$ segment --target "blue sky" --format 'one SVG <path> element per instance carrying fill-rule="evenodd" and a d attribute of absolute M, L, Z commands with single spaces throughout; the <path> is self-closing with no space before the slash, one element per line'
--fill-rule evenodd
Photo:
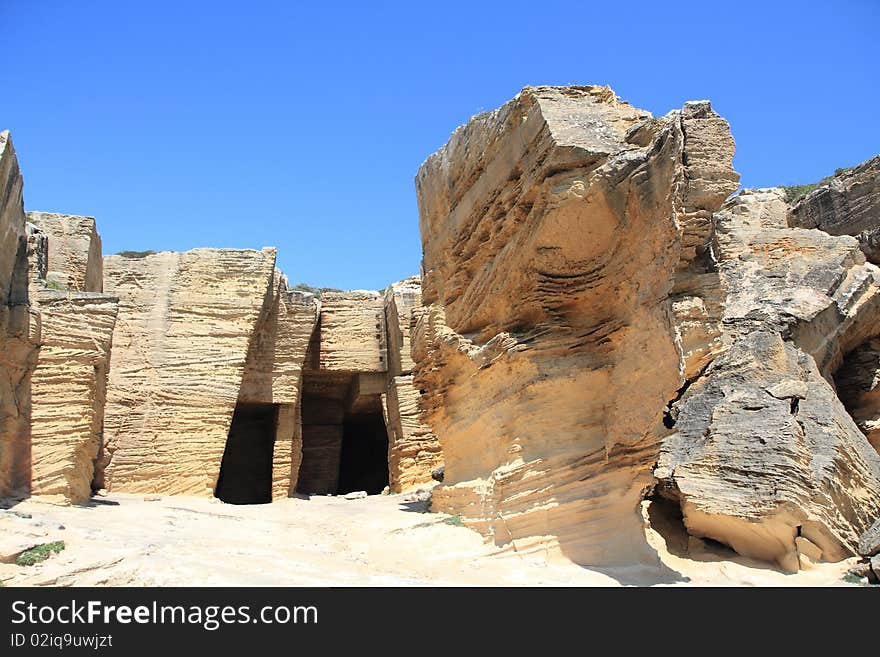
<path fill-rule="evenodd" d="M 378 288 L 418 271 L 421 254 L 413 179 L 420 164 L 472 115 L 499 106 L 528 84 L 610 84 L 624 99 L 660 115 L 690 99 L 708 99 L 730 122 L 739 148 L 735 162 L 745 187 L 809 182 L 880 153 L 877 123 L 880 100 L 880 4 L 879 0 L 724 2 L 449 2 L 351 3 L 241 2 L 0 0 L 4 37 L 0 129 L 11 129 L 24 174 L 26 208 L 97 216 L 106 254 L 126 250 L 278 246 L 279 264 L 292 281 L 341 288 Z"/>

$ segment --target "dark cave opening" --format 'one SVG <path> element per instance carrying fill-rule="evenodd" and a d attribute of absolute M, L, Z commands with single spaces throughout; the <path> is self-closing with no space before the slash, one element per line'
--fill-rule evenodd
<path fill-rule="evenodd" d="M 356 491 L 363 491 L 371 495 L 380 493 L 389 484 L 388 461 L 388 437 L 385 423 L 380 406 L 369 411 L 346 415 L 343 424 L 343 434 L 339 468 L 338 493 L 343 494 Z M 381 403 L 377 398 L 377 406 Z"/>
<path fill-rule="evenodd" d="M 259 504 L 271 502 L 272 470 L 273 455 L 278 416 L 277 404 L 257 403 L 238 403 L 235 409 L 228 436 L 215 491 L 215 496 L 225 502 L 233 504 Z"/>
<path fill-rule="evenodd" d="M 383 414 L 381 397 L 359 373 L 311 371 L 305 370 L 301 406 L 302 432 L 302 457 L 296 488 L 298 493 L 310 495 L 333 495 L 361 491 L 371 494 L 381 493 L 389 481 L 388 464 L 388 437 Z"/>

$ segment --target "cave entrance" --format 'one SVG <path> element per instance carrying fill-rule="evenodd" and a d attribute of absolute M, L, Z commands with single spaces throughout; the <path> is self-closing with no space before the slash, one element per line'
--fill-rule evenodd
<path fill-rule="evenodd" d="M 384 389 L 384 378 L 349 372 L 332 372 L 305 370 L 303 378 L 303 390 L 301 405 L 302 431 L 302 457 L 297 484 L 297 492 L 305 494 L 343 494 L 356 491 L 378 494 L 388 485 L 388 437 L 383 414 L 380 390 Z"/>
<path fill-rule="evenodd" d="M 232 419 L 215 491 L 215 496 L 225 502 L 233 504 L 259 504 L 271 502 L 272 472 L 272 463 L 278 416 L 278 405 L 265 403 L 237 403 Z"/>
<path fill-rule="evenodd" d="M 381 398 L 377 397 L 356 412 L 346 415 L 343 425 L 338 484 L 338 494 L 364 490 L 371 495 L 380 493 L 389 483 L 388 462 L 388 437 L 381 407 Z"/>

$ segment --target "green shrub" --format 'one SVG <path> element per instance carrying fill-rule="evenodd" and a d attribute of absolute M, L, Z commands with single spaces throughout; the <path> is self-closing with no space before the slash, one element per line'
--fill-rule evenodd
<path fill-rule="evenodd" d="M 46 560 L 54 553 L 58 553 L 65 549 L 65 545 L 64 541 L 56 541 L 54 542 L 41 544 L 27 550 L 20 554 L 16 559 L 15 563 L 20 566 L 31 566 L 35 564 Z"/>
<path fill-rule="evenodd" d="M 464 523 L 461 516 L 457 514 L 444 519 L 443 522 L 446 524 L 459 527 L 464 526 Z"/>
<path fill-rule="evenodd" d="M 820 182 L 804 185 L 784 186 L 785 194 L 785 199 L 789 204 L 793 204 L 800 200 L 819 187 L 822 183 Z"/>
<path fill-rule="evenodd" d="M 135 259 L 144 258 L 148 256 L 156 253 L 157 252 L 152 250 L 140 251 L 126 251 L 117 252 L 117 254 L 115 254 L 125 258 L 130 258 Z"/>
<path fill-rule="evenodd" d="M 842 175 L 851 171 L 854 167 L 836 168 L 833 176 L 826 176 L 816 183 L 801 185 L 783 186 L 786 200 L 789 204 L 793 204 L 800 200 L 821 186 L 830 183 L 834 177 Z"/>
<path fill-rule="evenodd" d="M 327 287 L 315 287 L 302 283 L 298 283 L 291 289 L 311 293 L 319 299 L 322 299 L 322 294 L 328 292 L 343 292 L 340 289 Z"/>
<path fill-rule="evenodd" d="M 860 584 L 858 585 L 864 584 L 864 578 L 859 576 L 854 573 L 848 573 L 843 576 L 843 581 L 853 584 Z"/>
<path fill-rule="evenodd" d="M 49 289 L 61 291 L 65 291 L 69 288 L 56 281 L 45 281 L 45 288 Z"/>

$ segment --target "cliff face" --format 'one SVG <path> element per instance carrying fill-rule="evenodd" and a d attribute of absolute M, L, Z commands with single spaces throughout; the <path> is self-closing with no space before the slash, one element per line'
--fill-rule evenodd
<path fill-rule="evenodd" d="M 475 117 L 423 164 L 416 178 L 423 248 L 422 274 L 374 291 L 325 292 L 322 297 L 292 290 L 275 266 L 275 250 L 210 249 L 100 258 L 100 238 L 91 217 L 22 211 L 22 179 L 8 132 L 0 138 L 0 496 L 37 494 L 62 502 L 84 502 L 94 490 L 215 496 L 228 503 L 262 503 L 294 494 L 400 491 L 434 484 L 431 509 L 455 514 L 504 549 L 562 555 L 584 565 L 624 565 L 655 562 L 652 531 L 679 519 L 677 531 L 715 540 L 790 572 L 857 554 L 877 555 L 880 506 L 880 253 L 880 157 L 839 173 L 790 207 L 782 189 L 745 190 L 735 197 L 734 146 L 727 123 L 703 100 L 656 119 L 620 100 L 606 87 L 528 87 L 498 110 Z"/>
<path fill-rule="evenodd" d="M 31 451 L 31 376 L 36 364 L 40 338 L 40 313 L 31 306 L 29 299 L 28 237 L 23 206 L 23 182 L 9 132 L 0 132 L 0 497 L 29 494 L 30 485 Z"/>
<path fill-rule="evenodd" d="M 462 514 L 468 524 L 518 551 L 556 546 L 578 563 L 629 563 L 649 558 L 638 508 L 643 494 L 652 485 L 651 468 L 659 453 L 663 411 L 691 371 L 718 347 L 717 329 L 704 330 L 700 337 L 686 325 L 695 313 L 711 314 L 700 292 L 701 275 L 714 276 L 704 264 L 714 212 L 737 184 L 731 165 L 734 146 L 726 123 L 705 103 L 692 103 L 659 119 L 618 100 L 609 88 L 527 88 L 505 106 L 456 130 L 448 144 L 424 163 L 416 179 L 423 246 L 423 307 L 412 340 L 423 419 L 440 439 L 446 465 L 444 485 L 435 489 L 432 508 Z M 674 313 L 673 295 L 683 312 Z"/>
<path fill-rule="evenodd" d="M 117 312 L 117 299 L 102 294 L 100 242 L 93 218 L 45 213 L 28 213 L 28 251 L 31 301 L 40 307 L 42 330 L 38 363 L 32 379 L 31 493 L 54 501 L 81 503 L 91 496 L 95 462 L 102 446 L 104 410 L 112 334 Z"/>
<path fill-rule="evenodd" d="M 50 496 L 57 501 L 79 503 L 87 501 L 91 495 L 95 463 L 102 445 L 106 386 L 113 330 L 117 312 L 116 299 L 107 295 L 92 293 L 71 293 L 43 288 L 37 295 L 42 317 L 42 345 L 37 366 L 32 378 L 32 495 Z"/>
<path fill-rule="evenodd" d="M 118 491 L 213 495 L 248 356 L 249 347 L 275 281 L 275 250 L 198 249 L 183 253 L 164 252 L 140 258 L 109 256 L 104 259 L 104 289 L 119 298 L 119 314 L 114 335 L 106 409 L 104 451 L 95 485 Z"/>
<path fill-rule="evenodd" d="M 870 262 L 880 265 L 880 155 L 852 168 L 844 170 L 795 203 L 789 212 L 789 225 L 793 227 L 816 228 L 832 235 L 852 235 L 858 239 L 862 250 Z"/>

